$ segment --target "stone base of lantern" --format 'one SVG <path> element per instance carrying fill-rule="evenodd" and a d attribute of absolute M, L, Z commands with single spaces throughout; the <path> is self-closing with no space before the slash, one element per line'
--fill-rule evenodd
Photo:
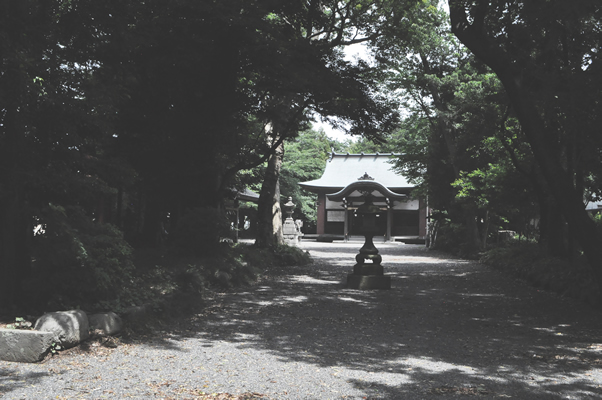
<path fill-rule="evenodd" d="M 291 246 L 299 246 L 299 243 L 301 239 L 301 235 L 284 235 L 284 241 L 286 245 Z"/>
<path fill-rule="evenodd" d="M 373 289 L 391 289 L 391 277 L 382 275 L 364 275 L 348 274 L 347 281 L 347 288 L 352 289 L 368 290 Z"/>
<path fill-rule="evenodd" d="M 383 276 L 384 272 L 383 266 L 379 264 L 356 264 L 353 269 L 353 275 L 360 275 L 364 276 L 367 275 L 372 276 L 370 275 Z"/>
<path fill-rule="evenodd" d="M 295 223 L 292 218 L 287 218 L 283 225 L 283 237 L 286 244 L 290 246 L 298 246 L 301 239 L 303 235 L 300 230 Z"/>
<path fill-rule="evenodd" d="M 353 273 L 347 275 L 347 288 L 364 290 L 375 289 L 391 289 L 391 277 L 384 275 L 384 269 L 380 262 L 364 264 L 361 257 L 359 261 L 353 268 Z"/>

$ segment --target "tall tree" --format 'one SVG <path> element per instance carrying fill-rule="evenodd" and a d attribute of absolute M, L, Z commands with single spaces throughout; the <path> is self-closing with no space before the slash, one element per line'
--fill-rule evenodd
<path fill-rule="evenodd" d="M 600 177 L 600 138 L 595 129 L 601 111 L 601 73 L 602 61 L 599 53 L 602 37 L 599 27 L 602 5 L 589 1 L 566 2 L 558 1 L 500 1 L 478 2 L 459 0 L 449 0 L 452 31 L 474 54 L 495 72 L 504 86 L 547 185 L 566 220 L 572 233 L 577 239 L 586 256 L 599 284 L 602 284 L 602 250 L 600 235 L 584 207 L 584 190 L 587 180 Z"/>
<path fill-rule="evenodd" d="M 374 69 L 363 63 L 353 64 L 344 60 L 341 46 L 375 40 L 387 26 L 396 23 L 402 25 L 407 23 L 403 18 L 416 2 L 391 2 L 387 1 L 365 2 L 353 1 L 312 1 L 284 6 L 270 14 L 268 19 L 280 35 L 269 35 L 270 39 L 280 44 L 277 56 L 271 60 L 270 74 L 260 75 L 257 80 L 258 87 L 263 88 L 267 98 L 262 104 L 268 105 L 265 116 L 275 116 L 274 111 L 283 107 L 294 112 L 277 113 L 279 121 L 270 121 L 275 128 L 272 142 L 289 139 L 297 135 L 300 126 L 308 120 L 309 113 L 320 114 L 323 118 L 336 117 L 339 121 L 350 124 L 350 132 L 376 138 L 382 133 L 390 130 L 396 120 L 396 113 L 389 100 L 375 95 L 378 79 Z M 259 207 L 259 220 L 260 232 L 270 232 L 272 223 L 272 202 L 277 201 L 274 195 L 278 180 L 270 178 L 278 171 L 269 170 L 277 163 L 269 163 L 265 184 L 271 186 L 263 189 Z M 263 246 L 273 242 L 266 237 L 260 236 L 256 244 Z"/>
<path fill-rule="evenodd" d="M 426 2 L 424 7 L 415 9 L 412 16 L 418 22 L 413 28 L 410 35 L 404 37 L 402 33 L 392 32 L 378 43 L 377 59 L 389 73 L 390 89 L 402 96 L 408 111 L 427 119 L 430 128 L 421 130 L 428 140 L 420 142 L 426 146 L 425 153 L 429 155 L 425 160 L 429 183 L 428 190 L 431 205 L 441 212 L 445 212 L 452 221 L 464 228 L 464 246 L 473 251 L 482 248 L 484 233 L 479 231 L 479 222 L 483 219 L 473 198 L 457 198 L 450 184 L 461 177 L 464 171 L 471 171 L 488 161 L 483 153 L 465 152 L 466 149 L 478 147 L 481 140 L 490 133 L 498 115 L 488 118 L 484 116 L 485 106 L 478 110 L 477 101 L 485 105 L 483 97 L 477 100 L 462 94 L 475 93 L 479 90 L 469 91 L 473 87 L 482 89 L 488 84 L 486 73 L 479 71 L 469 53 L 455 40 L 446 23 L 447 15 L 436 7 L 438 1 Z M 409 152 L 399 149 L 402 153 L 400 167 L 406 162 Z M 416 133 L 415 128 L 406 131 Z M 488 119 L 494 123 L 487 124 Z"/>
<path fill-rule="evenodd" d="M 473 56 L 452 34 L 446 12 L 436 9 L 437 1 L 428 6 L 414 10 L 414 17 L 422 22 L 415 27 L 409 37 L 400 38 L 395 32 L 381 39 L 376 58 L 389 73 L 389 88 L 403 99 L 405 108 L 410 115 L 404 122 L 401 130 L 389 139 L 400 154 L 397 167 L 421 185 L 422 195 L 428 195 L 430 207 L 464 229 L 464 243 L 477 250 L 486 244 L 490 223 L 499 228 L 511 228 L 523 232 L 528 231 L 527 222 L 534 217 L 537 197 L 542 214 L 548 215 L 547 197 L 538 184 L 538 171 L 526 149 L 520 130 L 502 85 L 494 73 Z M 506 198 L 503 194 L 511 190 L 514 196 Z M 542 223 L 542 236 L 547 231 Z M 463 236 L 454 232 L 455 239 Z"/>
<path fill-rule="evenodd" d="M 36 161 L 31 152 L 31 146 L 35 140 L 31 134 L 32 128 L 29 117 L 34 115 L 42 89 L 39 84 L 44 80 L 46 65 L 40 61 L 48 45 L 45 34 L 52 22 L 39 1 L 24 2 L 3 2 L 0 29 L 0 130 L 0 271 L 1 276 L 0 299 L 4 304 L 13 302 L 20 285 L 30 266 L 29 251 L 26 247 L 30 241 L 31 214 L 27 213 L 26 183 L 32 172 L 31 163 Z"/>
<path fill-rule="evenodd" d="M 124 81 L 124 97 L 119 110 L 120 130 L 118 137 L 122 151 L 140 173 L 142 184 L 140 191 L 145 204 L 144 223 L 148 238 L 153 239 L 160 218 L 169 212 L 176 221 L 183 208 L 198 206 L 218 207 L 239 171 L 266 162 L 285 140 L 295 136 L 306 124 L 312 111 L 324 116 L 336 116 L 352 122 L 352 131 L 372 135 L 389 126 L 395 119 L 387 104 L 370 93 L 372 78 L 365 67 L 357 67 L 343 61 L 339 46 L 367 40 L 376 33 L 371 23 L 379 19 L 369 11 L 379 8 L 393 15 L 403 8 L 394 2 L 380 1 L 370 5 L 361 1 L 337 2 L 303 2 L 283 3 L 264 0 L 251 3 L 242 0 L 186 2 L 168 2 L 153 0 L 138 8 L 132 4 L 124 19 L 127 26 L 113 46 L 115 55 L 103 64 L 106 77 L 112 71 Z M 266 188 L 269 197 L 276 188 Z"/>

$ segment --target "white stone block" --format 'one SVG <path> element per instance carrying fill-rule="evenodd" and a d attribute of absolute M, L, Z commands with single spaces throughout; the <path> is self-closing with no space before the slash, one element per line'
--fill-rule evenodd
<path fill-rule="evenodd" d="M 0 359 L 5 361 L 22 362 L 32 363 L 41 361 L 48 352 L 54 341 L 54 333 L 51 332 L 13 329 L 0 329 Z"/>

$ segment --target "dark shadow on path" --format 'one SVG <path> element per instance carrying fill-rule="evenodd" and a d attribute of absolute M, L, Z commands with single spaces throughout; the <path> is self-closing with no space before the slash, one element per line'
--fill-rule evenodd
<path fill-rule="evenodd" d="M 327 368 L 334 374 L 338 374 L 369 399 L 438 399 L 470 396 L 523 399 L 602 398 L 602 340 L 599 335 L 602 327 L 599 313 L 582 304 L 534 289 L 477 263 L 454 259 L 411 245 L 379 245 L 386 274 L 392 275 L 392 290 L 364 291 L 346 289 L 342 283 L 351 269 L 360 244 L 316 244 L 306 245 L 315 260 L 310 266 L 284 268 L 274 280 L 229 292 L 209 303 L 205 310 L 175 329 L 166 329 L 166 337 L 151 339 L 143 345 L 169 350 L 188 351 L 182 343 L 186 339 L 194 338 L 200 346 L 212 347 L 224 342 L 235 344 L 242 351 L 251 349 L 269 352 L 285 362 Z M 0 371 L 0 387 L 21 384 L 27 376 L 12 380 L 9 369 Z"/>
<path fill-rule="evenodd" d="M 9 392 L 28 385 L 39 383 L 43 378 L 48 376 L 48 373 L 30 372 L 22 374 L 17 373 L 16 369 L 3 367 L 0 367 L 0 397 L 2 397 Z"/>
<path fill-rule="evenodd" d="M 210 346 L 213 341 L 230 341 L 244 348 L 264 349 L 287 361 L 310 363 L 325 368 L 346 368 L 392 376 L 393 385 L 377 381 L 350 381 L 368 395 L 378 398 L 411 398 L 411 394 L 421 393 L 423 397 L 446 395 L 508 396 L 526 398 L 602 397 L 599 378 L 602 365 L 602 344 L 596 333 L 600 331 L 599 314 L 578 303 L 530 288 L 478 263 L 450 259 L 426 252 L 419 246 L 398 246 L 389 253 L 386 248 L 381 251 L 386 272 L 393 277 L 393 289 L 383 291 L 361 291 L 344 289 L 340 280 L 351 268 L 356 248 L 330 249 L 326 247 L 311 251 L 317 261 L 313 265 L 302 268 L 296 267 L 276 285 L 265 285 L 231 295 L 231 302 L 226 313 L 201 316 L 194 322 L 202 339 Z"/>

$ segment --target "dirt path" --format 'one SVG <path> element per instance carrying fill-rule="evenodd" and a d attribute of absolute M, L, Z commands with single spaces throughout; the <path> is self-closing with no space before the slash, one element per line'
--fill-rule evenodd
<path fill-rule="evenodd" d="M 241 289 L 221 295 L 208 304 L 205 312 L 187 321 L 183 329 L 169 330 L 143 343 L 120 346 L 111 352 L 58 357 L 38 366 L 0 362 L 0 391 L 7 399 L 78 398 L 147 398 L 194 399 L 205 393 L 255 393 L 269 399 L 421 399 L 466 398 L 560 399 L 602 398 L 602 346 L 600 313 L 585 306 L 529 287 L 477 263 L 438 256 L 420 246 L 378 244 L 386 273 L 392 276 L 392 290 L 362 291 L 345 289 L 341 282 L 350 270 L 360 244 L 332 244 L 308 242 L 302 245 L 314 256 L 314 264 L 275 272 L 273 277 L 251 288 Z"/>

